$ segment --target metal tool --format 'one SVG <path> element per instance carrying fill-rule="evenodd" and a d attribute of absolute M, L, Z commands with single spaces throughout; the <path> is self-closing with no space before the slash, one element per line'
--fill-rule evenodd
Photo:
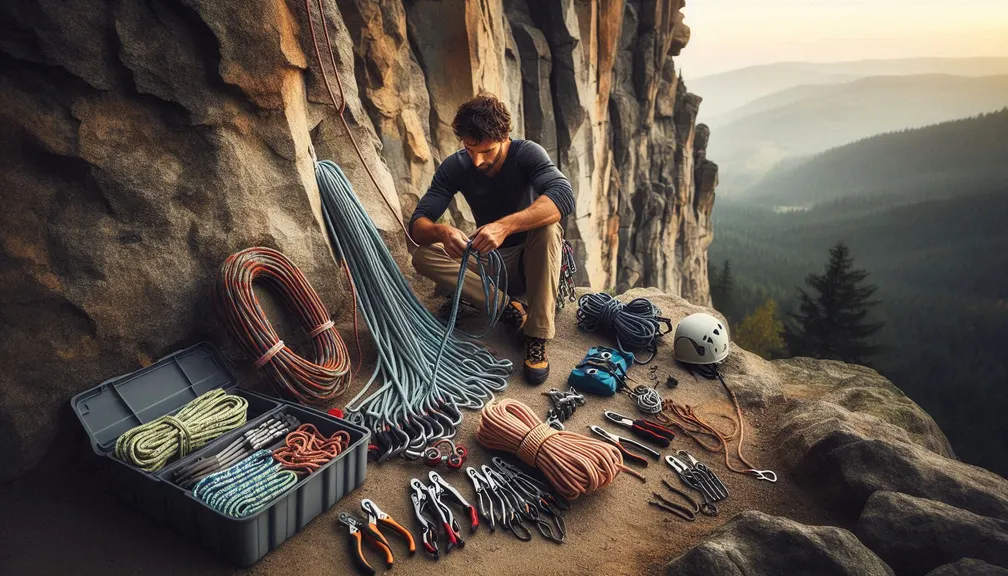
<path fill-rule="evenodd" d="M 715 516 L 719 513 L 715 504 L 717 500 L 716 496 L 711 493 L 705 483 L 701 482 L 696 471 L 685 463 L 671 455 L 667 455 L 665 459 L 667 464 L 676 472 L 682 482 L 689 487 L 700 492 L 703 496 L 704 502 L 700 507 L 701 512 L 708 515 Z"/>
<path fill-rule="evenodd" d="M 692 468 L 704 476 L 709 482 L 713 489 L 713 492 L 720 496 L 719 500 L 729 497 L 727 488 L 718 476 L 703 463 L 694 458 L 691 454 L 684 450 L 678 450 L 677 455 L 685 458 L 689 461 Z"/>
<path fill-rule="evenodd" d="M 647 459 L 637 454 L 630 452 L 626 445 L 630 445 L 641 451 L 651 455 L 656 459 L 660 459 L 660 454 L 652 449 L 633 440 L 613 434 L 598 426 L 593 425 L 588 427 L 592 433 L 606 440 L 617 447 L 626 460 L 639 464 L 644 467 L 647 467 L 649 463 Z"/>
<path fill-rule="evenodd" d="M 411 532 L 400 524 L 388 514 L 384 512 L 370 499 L 363 499 L 361 502 L 361 507 L 367 515 L 368 524 L 376 531 L 381 533 L 379 526 L 384 526 L 391 529 L 402 537 L 407 544 L 410 555 L 416 554 L 416 546 L 414 538 Z"/>
<path fill-rule="evenodd" d="M 627 428 L 635 435 L 640 438 L 658 445 L 662 447 L 668 447 L 670 443 L 675 437 L 674 431 L 652 421 L 644 419 L 633 419 L 622 415 L 613 411 L 607 410 L 603 412 L 605 418 L 618 425 Z"/>
<path fill-rule="evenodd" d="M 424 511 L 425 508 L 434 506 L 430 501 L 429 493 L 426 486 L 415 477 L 409 482 L 412 490 L 410 497 L 413 504 L 415 516 L 423 527 L 422 541 L 426 552 L 436 559 L 440 558 L 437 544 L 438 524 L 427 516 Z"/>
<path fill-rule="evenodd" d="M 517 505 L 512 502 L 504 486 L 504 479 L 495 471 L 487 465 L 483 465 L 482 470 L 494 494 L 500 499 L 503 512 L 501 524 L 507 529 L 511 531 L 516 538 L 523 541 L 529 541 L 532 537 L 530 530 L 521 522 L 521 517 L 517 511 Z"/>
<path fill-rule="evenodd" d="M 683 505 L 672 501 L 657 492 L 653 492 L 652 495 L 656 500 L 649 500 L 648 504 L 674 514 L 688 521 L 695 521 L 696 514 L 700 512 L 700 506 L 694 499 L 684 492 L 674 487 L 667 480 L 661 479 L 667 489 L 689 503 L 689 507 Z"/>
<path fill-rule="evenodd" d="M 435 471 L 430 471 L 428 475 L 430 482 L 434 485 L 438 486 L 439 496 L 446 493 L 452 496 L 456 503 L 463 507 L 467 512 L 471 522 L 471 533 L 476 531 L 479 525 L 477 509 L 473 506 L 463 497 L 459 491 L 446 481 Z"/>
<path fill-rule="evenodd" d="M 477 497 L 479 512 L 486 522 L 491 532 L 495 531 L 496 520 L 494 514 L 493 498 L 490 493 L 489 481 L 484 477 L 474 468 L 470 466 L 466 468 L 466 472 L 473 484 Z"/>
<path fill-rule="evenodd" d="M 364 556 L 362 543 L 366 542 L 377 550 L 384 552 L 387 567 L 392 567 L 394 563 L 394 558 L 388 542 L 382 534 L 373 527 L 355 516 L 347 513 L 340 513 L 339 522 L 348 527 L 349 533 L 348 541 L 351 555 L 360 570 L 369 576 L 375 574 L 374 568 L 369 564 Z"/>

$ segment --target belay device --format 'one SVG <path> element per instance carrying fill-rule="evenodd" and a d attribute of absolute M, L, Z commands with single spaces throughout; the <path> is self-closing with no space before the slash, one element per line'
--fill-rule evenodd
<path fill-rule="evenodd" d="M 586 356 L 572 371 L 568 379 L 568 384 L 581 392 L 604 396 L 613 396 L 625 383 L 628 368 L 633 362 L 633 354 L 608 347 L 599 346 L 590 348 Z"/>

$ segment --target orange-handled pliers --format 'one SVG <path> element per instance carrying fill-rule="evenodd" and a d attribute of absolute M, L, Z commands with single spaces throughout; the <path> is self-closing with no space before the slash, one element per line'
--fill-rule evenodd
<path fill-rule="evenodd" d="M 366 513 L 369 525 L 380 533 L 379 524 L 391 529 L 400 535 L 407 544 L 410 556 L 416 553 L 416 544 L 413 536 L 411 532 L 400 524 L 388 514 L 384 512 L 370 499 L 363 499 L 361 502 L 361 508 Z"/>
<path fill-rule="evenodd" d="M 373 576 L 375 571 L 364 557 L 362 544 L 366 540 L 369 545 L 385 553 L 387 566 L 391 567 L 395 561 L 388 543 L 384 536 L 372 526 L 355 516 L 347 513 L 341 513 L 338 520 L 349 528 L 349 539 L 348 539 L 350 554 L 354 559 L 359 569 L 369 576 Z"/>

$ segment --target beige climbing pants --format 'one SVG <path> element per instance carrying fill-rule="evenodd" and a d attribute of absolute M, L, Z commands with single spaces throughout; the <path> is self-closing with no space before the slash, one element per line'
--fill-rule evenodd
<path fill-rule="evenodd" d="M 497 250 L 505 262 L 508 278 L 508 292 L 513 295 L 525 294 L 528 304 L 528 317 L 523 331 L 528 336 L 550 339 L 555 335 L 554 317 L 561 265 L 562 241 L 562 231 L 560 223 L 527 231 L 524 244 Z M 461 263 L 447 254 L 440 242 L 427 246 L 420 246 L 413 252 L 412 263 L 417 272 L 433 281 L 440 287 L 454 294 Z M 485 298 L 481 280 L 474 263 L 467 269 L 461 297 L 479 310 L 485 310 Z M 524 268 L 524 278 L 521 277 L 520 262 Z M 501 307 L 505 302 L 506 295 L 501 295 Z"/>

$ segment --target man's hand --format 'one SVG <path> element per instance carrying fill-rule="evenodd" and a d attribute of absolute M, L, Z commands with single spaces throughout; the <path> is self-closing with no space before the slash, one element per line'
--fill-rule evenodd
<path fill-rule="evenodd" d="M 449 225 L 441 225 L 441 240 L 448 255 L 457 260 L 461 260 L 467 246 L 469 239 L 462 231 Z"/>
<path fill-rule="evenodd" d="M 498 221 L 486 225 L 479 228 L 474 232 L 472 247 L 481 253 L 486 253 L 497 249 L 504 241 L 511 232 L 510 227 Z"/>

